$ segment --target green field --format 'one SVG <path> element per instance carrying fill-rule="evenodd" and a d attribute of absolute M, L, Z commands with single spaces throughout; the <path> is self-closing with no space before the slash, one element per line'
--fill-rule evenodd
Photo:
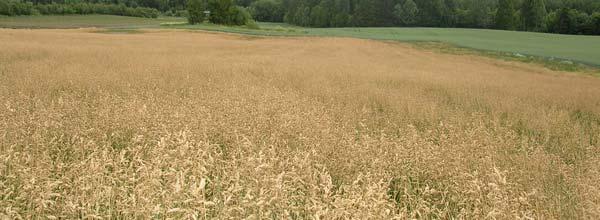
<path fill-rule="evenodd" d="M 314 33 L 331 35 L 336 36 L 345 36 L 363 38 L 408 41 L 436 41 L 445 42 L 456 45 L 469 48 L 526 54 L 535 56 L 552 57 L 573 60 L 589 64 L 600 65 L 600 37 L 594 36 L 572 36 L 551 34 L 490 30 L 460 29 L 428 28 L 362 28 L 360 29 L 350 28 L 324 30 L 315 28 Z"/>
<path fill-rule="evenodd" d="M 324 36 L 347 37 L 382 40 L 392 40 L 414 42 L 442 42 L 457 46 L 479 50 L 503 52 L 528 55 L 546 58 L 555 58 L 561 60 L 569 60 L 600 67 L 600 36 L 578 36 L 523 32 L 492 30 L 467 29 L 429 28 L 306 28 L 276 23 L 259 23 L 260 28 L 232 27 L 206 24 L 198 25 L 160 25 L 171 22 L 185 22 L 184 18 L 164 18 L 154 19 L 99 15 L 90 16 L 38 16 L 0 17 L 0 27 L 21 28 L 66 28 L 89 27 L 118 28 L 168 28 L 191 29 L 257 35 L 280 36 Z"/>
<path fill-rule="evenodd" d="M 155 19 L 106 15 L 66 15 L 62 16 L 20 16 L 12 17 L 0 16 L 0 28 L 47 28 L 52 29 L 75 28 L 95 27 L 104 28 L 159 28 L 161 23 L 170 22 L 185 21 L 185 19 L 168 17 L 163 17 Z"/>
<path fill-rule="evenodd" d="M 439 28 L 303 28 L 283 24 L 265 23 L 260 23 L 260 29 L 252 29 L 241 27 L 232 27 L 213 25 L 187 25 L 177 26 L 178 28 L 197 29 L 259 35 L 288 36 L 328 36 L 383 40 L 438 42 L 448 43 L 456 46 L 482 50 L 515 53 L 548 58 L 554 58 L 574 61 L 596 66 L 600 66 L 600 36 L 581 36 L 509 31 L 477 29 Z"/>

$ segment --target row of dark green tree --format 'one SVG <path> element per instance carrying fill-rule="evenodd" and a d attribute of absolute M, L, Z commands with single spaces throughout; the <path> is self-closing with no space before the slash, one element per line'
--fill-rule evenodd
<path fill-rule="evenodd" d="M 238 4 L 249 7 L 254 18 L 259 21 L 282 22 L 303 26 L 318 27 L 379 26 L 461 27 L 466 28 L 488 28 L 572 34 L 600 34 L 600 0 L 238 0 Z"/>
<path fill-rule="evenodd" d="M 139 7 L 143 7 L 156 9 L 162 12 L 172 11 L 176 11 L 185 10 L 186 6 L 187 0 L 23 0 L 21 1 L 31 2 L 34 4 L 49 4 L 53 3 L 60 4 L 65 4 L 88 3 L 106 4 L 115 5 L 123 5 L 134 8 Z M 2 0 L 0 1 L 6 1 Z"/>
<path fill-rule="evenodd" d="M 188 11 L 188 19 L 189 23 L 194 24 L 203 22 L 206 20 L 216 24 L 237 25 L 245 25 L 253 19 L 246 8 L 236 5 L 233 0 L 189 0 L 187 5 Z"/>
<path fill-rule="evenodd" d="M 0 15 L 14 16 L 23 15 L 66 15 L 79 14 L 83 15 L 88 14 L 99 14 L 116 15 L 137 17 L 156 18 L 161 14 L 157 9 L 145 7 L 129 7 L 124 4 L 89 3 L 85 2 L 73 3 L 64 3 L 60 4 L 56 3 L 40 4 L 35 4 L 31 2 L 26 2 L 18 0 L 0 0 Z"/>
<path fill-rule="evenodd" d="M 576 34 L 600 35 L 600 0 L 0 0 L 0 14 L 8 15 L 33 13 L 48 14 L 66 14 L 74 12 L 78 14 L 94 13 L 103 14 L 114 14 L 144 17 L 155 17 L 159 12 L 168 15 L 187 15 L 186 11 L 210 10 L 212 14 L 208 19 L 212 22 L 227 24 L 239 24 L 248 17 L 249 12 L 256 21 L 283 22 L 302 26 L 325 27 L 377 26 L 381 27 L 398 26 L 486 28 Z M 187 16 L 192 22 L 204 18 L 202 14 L 198 13 Z M 93 8 L 88 10 L 81 8 Z"/>

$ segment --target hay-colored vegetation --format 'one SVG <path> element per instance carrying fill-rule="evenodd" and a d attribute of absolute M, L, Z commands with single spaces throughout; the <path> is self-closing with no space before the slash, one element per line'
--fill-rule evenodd
<path fill-rule="evenodd" d="M 524 55 L 545 62 L 553 62 L 567 61 L 584 64 L 594 67 L 600 67 L 600 36 L 587 36 L 565 35 L 542 33 L 479 29 L 445 28 L 415 28 L 397 27 L 327 28 L 307 28 L 279 23 L 259 23 L 259 29 L 239 26 L 227 26 L 210 24 L 194 25 L 179 25 L 161 26 L 166 28 L 195 29 L 199 30 L 270 36 L 311 36 L 334 37 L 346 37 L 363 39 L 386 40 L 419 43 L 438 42 L 456 47 L 467 48 L 478 51 Z"/>
<path fill-rule="evenodd" d="M 556 72 L 537 67 L 474 56 L 431 53 L 406 45 L 355 39 L 317 38 L 244 38 L 237 36 L 177 31 L 150 31 L 140 34 L 104 34 L 81 30 L 0 30 L 0 218 L 49 219 L 177 218 L 256 219 L 262 218 L 323 219 L 461 218 L 474 219 L 598 219 L 600 213 L 600 78 Z"/>

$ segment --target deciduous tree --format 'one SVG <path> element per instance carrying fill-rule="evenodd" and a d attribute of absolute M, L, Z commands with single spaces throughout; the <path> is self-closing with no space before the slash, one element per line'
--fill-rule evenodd
<path fill-rule="evenodd" d="M 204 15 L 205 8 L 205 4 L 204 0 L 188 0 L 187 4 L 188 16 L 188 21 L 190 24 L 194 24 L 201 23 L 205 20 L 205 13 Z"/>
<path fill-rule="evenodd" d="M 530 31 L 544 31 L 545 24 L 544 20 L 546 17 L 547 13 L 544 0 L 524 0 L 522 4 L 521 10 L 521 14 L 523 25 L 523 30 Z"/>
<path fill-rule="evenodd" d="M 405 0 L 403 4 L 397 4 L 394 8 L 395 15 L 397 18 L 400 24 L 405 25 L 412 25 L 416 23 L 417 21 L 419 10 L 417 4 L 412 0 Z"/>
<path fill-rule="evenodd" d="M 513 0 L 499 0 L 498 4 L 498 8 L 496 13 L 495 22 L 495 27 L 499 29 L 511 30 L 515 30 L 516 28 L 517 17 L 515 5 L 515 1 Z"/>

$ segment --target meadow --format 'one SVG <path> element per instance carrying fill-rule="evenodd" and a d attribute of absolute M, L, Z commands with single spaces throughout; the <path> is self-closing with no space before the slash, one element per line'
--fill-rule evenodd
<path fill-rule="evenodd" d="M 567 70 L 591 69 L 577 64 L 584 64 L 595 69 L 600 65 L 600 36 L 581 36 L 523 32 L 478 29 L 440 28 L 307 28 L 281 23 L 258 22 L 256 26 L 249 27 L 241 26 L 227 26 L 210 24 L 186 25 L 186 18 L 166 17 L 161 17 L 157 19 L 128 17 L 105 15 L 87 15 L 85 16 L 34 16 L 0 17 L 0 27 L 15 28 L 70 28 L 91 27 L 106 28 L 114 30 L 125 29 L 154 28 L 170 28 L 235 33 L 249 35 L 272 36 L 293 36 L 344 37 L 416 43 L 438 42 L 443 43 L 445 48 L 452 47 L 459 50 L 470 49 L 482 55 L 489 55 L 493 57 L 542 64 L 554 69 Z"/>
<path fill-rule="evenodd" d="M 538 66 L 477 56 L 434 53 L 404 44 L 359 39 L 296 37 L 278 38 L 170 30 L 146 29 L 136 33 L 99 34 L 93 29 L 61 30 L 0 29 L 0 195 L 0 218 L 19 219 L 127 219 L 131 218 L 242 219 L 413 219 L 600 219 L 600 78 L 551 70 Z"/>
<path fill-rule="evenodd" d="M 440 42 L 454 46 L 482 51 L 491 51 L 509 53 L 508 56 L 532 56 L 559 61 L 569 61 L 581 63 L 593 66 L 600 66 L 600 36 L 583 36 L 540 33 L 497 30 L 449 28 L 414 28 L 382 27 L 352 28 L 307 28 L 279 23 L 259 23 L 257 28 L 235 27 L 209 24 L 193 25 L 175 25 L 171 27 L 186 29 L 196 29 L 223 32 L 271 36 L 310 36 L 333 37 L 344 37 L 364 39 L 383 40 L 407 42 Z"/>
<path fill-rule="evenodd" d="M 86 28 L 96 27 L 97 28 L 126 29 L 149 28 L 159 28 L 161 23 L 176 22 L 186 21 L 182 18 L 168 17 L 160 17 L 156 19 L 147 18 L 106 15 L 48 15 L 46 16 L 16 16 L 12 17 L 6 16 L 0 16 L 0 28 L 27 28 L 36 29 L 40 28 L 49 29 L 63 29 Z"/>

